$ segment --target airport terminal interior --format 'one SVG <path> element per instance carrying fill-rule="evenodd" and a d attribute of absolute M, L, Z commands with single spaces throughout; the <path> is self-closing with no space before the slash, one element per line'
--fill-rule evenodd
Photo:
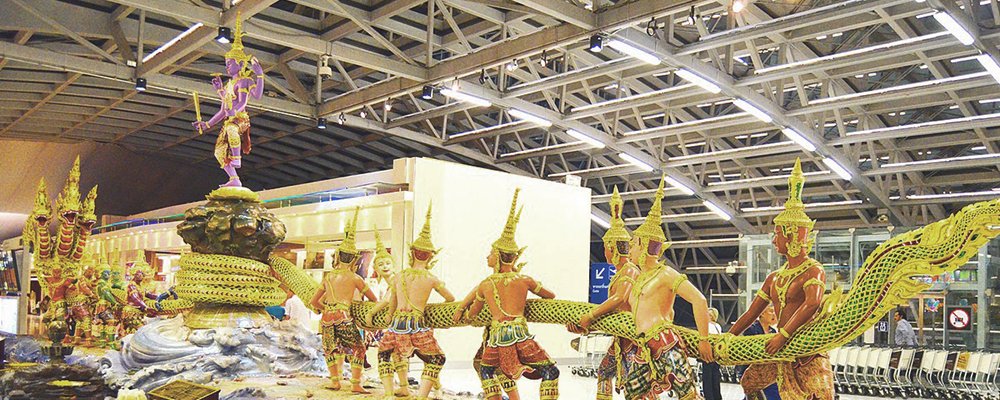
<path fill-rule="evenodd" d="M 0 400 L 77 399 L 458 399 L 735 400 L 1000 399 L 1000 0 L 0 0 Z"/>

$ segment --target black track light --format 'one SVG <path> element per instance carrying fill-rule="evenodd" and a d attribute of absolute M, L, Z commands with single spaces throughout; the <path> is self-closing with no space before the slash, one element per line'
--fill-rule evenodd
<path fill-rule="evenodd" d="M 434 90 L 433 86 L 427 85 L 425 85 L 422 91 L 421 98 L 425 100 L 430 100 L 433 98 L 434 94 Z"/>
<path fill-rule="evenodd" d="M 600 34 L 595 34 L 591 36 L 590 41 L 589 51 L 596 53 L 600 53 L 603 49 L 604 43 L 604 39 Z"/>
<path fill-rule="evenodd" d="M 317 119 L 317 128 L 320 129 L 326 129 L 327 127 L 327 122 L 326 118 L 322 118 L 322 117 Z"/>
<path fill-rule="evenodd" d="M 147 88 L 147 80 L 144 78 L 137 78 L 135 82 L 135 90 L 140 91 L 145 91 Z"/>
<path fill-rule="evenodd" d="M 220 26 L 218 29 L 217 35 L 215 39 L 218 43 L 227 44 L 232 42 L 232 32 L 230 28 Z"/>

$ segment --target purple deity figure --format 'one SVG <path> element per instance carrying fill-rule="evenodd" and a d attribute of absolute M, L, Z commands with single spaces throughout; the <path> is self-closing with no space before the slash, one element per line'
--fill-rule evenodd
<path fill-rule="evenodd" d="M 226 70 L 229 80 L 223 84 L 221 77 L 216 75 L 211 81 L 221 100 L 221 109 L 206 122 L 202 122 L 198 111 L 199 118 L 192 125 L 201 132 L 220 122 L 223 122 L 215 147 L 214 154 L 221 167 L 230 179 L 223 186 L 241 187 L 242 185 L 236 170 L 241 167 L 241 154 L 247 154 L 251 151 L 249 114 L 245 111 L 249 98 L 260 99 L 263 93 L 264 86 L 263 82 L 264 72 L 258 60 L 243 51 L 241 21 L 237 18 L 231 49 L 225 54 Z M 195 105 L 197 110 L 198 104 L 196 95 Z"/>

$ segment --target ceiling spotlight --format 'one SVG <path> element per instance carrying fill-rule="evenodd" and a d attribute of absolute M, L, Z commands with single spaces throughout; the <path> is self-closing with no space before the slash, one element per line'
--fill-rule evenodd
<path fill-rule="evenodd" d="M 327 121 L 326 118 L 321 118 L 323 117 L 317 119 L 317 128 L 320 129 L 326 129 L 327 125 L 326 126 Z"/>
<path fill-rule="evenodd" d="M 734 13 L 738 13 L 744 10 L 746 7 L 749 0 L 733 0 L 732 5 L 732 10 Z"/>
<path fill-rule="evenodd" d="M 425 85 L 422 91 L 421 98 L 425 100 L 430 100 L 432 99 L 434 94 L 434 90 L 433 86 L 427 85 Z"/>
<path fill-rule="evenodd" d="M 365 110 L 361 110 L 359 116 L 363 119 L 367 118 L 367 112 Z"/>
<path fill-rule="evenodd" d="M 393 105 L 392 99 L 387 99 L 384 103 L 383 107 L 385 112 L 389 113 L 392 109 Z"/>
<path fill-rule="evenodd" d="M 603 51 L 604 39 L 602 36 L 598 34 L 593 34 L 590 39 L 589 51 L 596 53 Z"/>
<path fill-rule="evenodd" d="M 224 44 L 228 44 L 232 42 L 232 32 L 230 28 L 221 26 L 218 29 L 217 35 L 215 39 L 218 42 Z"/>
<path fill-rule="evenodd" d="M 329 62 L 329 55 L 323 55 L 320 60 L 320 64 L 317 68 L 317 72 L 320 77 L 324 79 L 329 79 L 333 77 L 333 73 L 332 69 L 329 65 L 328 60 Z"/>
<path fill-rule="evenodd" d="M 144 78 L 142 78 L 141 77 L 136 79 L 135 84 L 135 90 L 140 91 L 145 91 L 147 88 L 147 80 Z"/>
<path fill-rule="evenodd" d="M 347 122 L 346 116 L 343 112 L 337 117 L 338 124 L 343 125 Z"/>
<path fill-rule="evenodd" d="M 482 69 L 479 78 L 479 83 L 482 84 L 486 84 L 486 83 L 489 79 L 485 69 Z"/>
<path fill-rule="evenodd" d="M 508 72 L 512 72 L 518 69 L 518 63 L 516 59 L 512 59 L 509 63 L 506 64 L 506 69 Z"/>

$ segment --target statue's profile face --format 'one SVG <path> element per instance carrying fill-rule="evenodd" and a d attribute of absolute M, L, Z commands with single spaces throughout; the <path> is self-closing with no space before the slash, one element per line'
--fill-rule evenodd
<path fill-rule="evenodd" d="M 614 243 L 605 243 L 604 246 L 604 252 L 605 258 L 608 263 L 614 264 L 618 261 L 614 259 Z"/>
<path fill-rule="evenodd" d="M 235 76 L 240 70 L 240 64 L 237 60 L 231 59 L 226 59 L 226 68 L 227 74 L 231 76 Z"/>
<path fill-rule="evenodd" d="M 494 269 L 497 267 L 499 260 L 499 256 L 497 251 L 492 249 L 487 257 L 487 263 L 488 267 Z"/>
<path fill-rule="evenodd" d="M 774 226 L 774 234 L 772 239 L 772 243 L 775 249 L 779 254 L 783 255 L 787 255 L 788 251 L 787 249 L 787 245 L 789 241 L 789 237 L 786 236 L 782 228 L 778 226 Z"/>
<path fill-rule="evenodd" d="M 142 282 L 144 278 L 144 273 L 141 271 L 136 271 L 133 275 L 133 281 L 138 282 Z"/>

